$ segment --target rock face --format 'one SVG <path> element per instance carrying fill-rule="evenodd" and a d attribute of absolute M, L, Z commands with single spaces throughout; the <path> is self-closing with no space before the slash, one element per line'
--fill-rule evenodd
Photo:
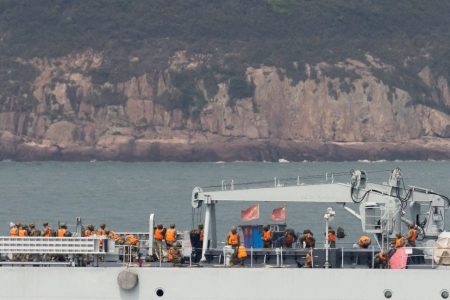
<path fill-rule="evenodd" d="M 3 106 L 0 112 L 0 158 L 23 160 L 87 160 L 94 159 L 117 160 L 206 160 L 275 160 L 282 158 L 293 160 L 416 159 L 450 159 L 450 95 L 447 78 L 433 75 L 433 71 L 428 65 L 417 74 L 429 91 L 432 100 L 417 101 L 417 95 L 384 82 L 375 74 L 389 72 L 393 68 L 367 54 L 365 60 L 348 59 L 335 65 L 324 62 L 313 65 L 306 64 L 301 79 L 292 79 L 284 69 L 267 66 L 249 67 L 236 84 L 229 80 L 208 82 L 209 76 L 195 77 L 196 72 L 209 67 L 209 62 L 201 55 L 189 55 L 181 51 L 170 58 L 167 69 L 153 70 L 122 80 L 99 79 L 105 59 L 101 53 L 91 50 L 54 59 L 36 58 L 29 60 L 17 59 L 21 65 L 34 67 L 36 76 L 29 82 L 32 95 L 23 96 L 30 104 L 25 110 L 16 105 Z M 133 57 L 129 63 L 139 63 L 139 58 Z"/>

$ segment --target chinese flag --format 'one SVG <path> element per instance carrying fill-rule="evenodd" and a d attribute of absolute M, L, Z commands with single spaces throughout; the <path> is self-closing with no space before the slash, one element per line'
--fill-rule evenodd
<path fill-rule="evenodd" d="M 280 208 L 275 208 L 272 213 L 271 218 L 272 221 L 280 221 L 285 222 L 286 220 L 286 207 L 278 207 Z"/>
<path fill-rule="evenodd" d="M 249 221 L 259 219 L 259 204 L 255 204 L 246 209 L 242 210 L 241 211 L 241 220 L 244 221 Z"/>

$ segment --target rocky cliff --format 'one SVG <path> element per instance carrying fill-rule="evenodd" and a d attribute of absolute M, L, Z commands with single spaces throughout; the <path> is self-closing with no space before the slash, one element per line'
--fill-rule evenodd
<path fill-rule="evenodd" d="M 63 55 L 3 55 L 0 90 L 0 158 L 22 160 L 175 160 L 179 161 L 202 160 L 275 160 L 282 158 L 294 160 L 419 159 L 450 159 L 450 94 L 447 75 L 431 63 L 415 63 L 416 57 L 403 56 L 397 64 L 391 64 L 368 49 L 361 55 L 343 55 L 336 59 L 290 60 L 282 64 L 270 63 L 248 63 L 231 70 L 227 57 L 231 52 L 181 48 L 161 55 L 155 50 L 143 53 L 134 51 L 121 54 L 126 68 L 114 70 L 114 56 L 118 53 L 91 47 L 74 49 Z M 2 35 L 0 30 L 0 49 L 8 49 L 8 30 Z M 409 77 L 402 75 L 406 67 Z M 129 72 L 130 68 L 139 72 Z"/>

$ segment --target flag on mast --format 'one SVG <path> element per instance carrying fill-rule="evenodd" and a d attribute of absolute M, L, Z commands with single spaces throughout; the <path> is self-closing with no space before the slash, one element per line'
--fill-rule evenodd
<path fill-rule="evenodd" d="M 285 222 L 286 220 L 286 208 L 284 205 L 283 207 L 275 208 L 272 213 L 271 218 L 272 221 L 279 222 Z"/>
<path fill-rule="evenodd" d="M 244 221 L 249 221 L 259 219 L 259 204 L 255 204 L 246 209 L 242 210 L 241 211 L 241 220 Z"/>

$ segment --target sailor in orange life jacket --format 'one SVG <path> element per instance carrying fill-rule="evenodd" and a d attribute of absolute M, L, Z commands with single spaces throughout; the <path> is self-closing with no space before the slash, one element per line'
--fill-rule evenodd
<path fill-rule="evenodd" d="M 395 248 L 400 248 L 405 246 L 406 242 L 405 238 L 403 237 L 401 233 L 397 233 L 396 236 L 395 244 Z"/>
<path fill-rule="evenodd" d="M 417 238 L 417 232 L 415 224 L 411 224 L 409 227 L 409 230 L 406 237 L 407 241 L 409 246 L 414 247 L 416 247 L 416 242 L 415 242 Z"/>
<path fill-rule="evenodd" d="M 176 241 L 176 239 L 177 233 L 175 228 L 175 224 L 170 224 L 170 228 L 167 229 L 165 234 L 165 238 L 167 247 L 168 248 L 172 246 L 173 246 Z"/>
<path fill-rule="evenodd" d="M 110 237 L 108 238 L 114 239 L 115 243 L 117 244 L 120 240 L 120 235 L 115 232 L 116 231 L 110 230 L 108 236 Z"/>
<path fill-rule="evenodd" d="M 25 225 L 21 225 L 19 226 L 18 235 L 19 237 L 23 237 L 28 236 L 27 226 Z"/>
<path fill-rule="evenodd" d="M 237 228 L 234 226 L 233 226 L 227 237 L 227 245 L 229 245 L 233 247 L 237 247 L 240 243 L 240 240 L 239 235 L 237 232 Z"/>
<path fill-rule="evenodd" d="M 138 244 L 138 240 L 136 236 L 132 234 L 125 236 L 125 244 L 128 245 L 136 246 Z"/>
<path fill-rule="evenodd" d="M 68 237 L 72 236 L 72 235 L 68 229 L 67 230 L 67 225 L 64 223 L 63 223 L 59 226 L 61 227 L 57 230 L 56 235 L 58 237 Z"/>
<path fill-rule="evenodd" d="M 245 247 L 242 245 L 238 245 L 236 248 L 232 261 L 231 260 L 232 265 L 244 265 L 244 262 L 248 256 Z"/>
<path fill-rule="evenodd" d="M 52 228 L 50 226 L 49 228 L 48 222 L 44 222 L 43 225 L 44 229 L 43 227 L 42 236 L 45 237 L 50 237 L 54 235 L 53 232 Z"/>
<path fill-rule="evenodd" d="M 331 248 L 335 248 L 336 246 L 336 235 L 334 230 L 330 227 L 328 229 L 328 237 L 329 247 Z"/>
<path fill-rule="evenodd" d="M 159 260 L 163 259 L 162 258 L 163 247 L 162 242 L 164 238 L 164 229 L 162 224 L 158 224 L 154 231 L 154 236 L 153 236 L 155 244 L 155 254 L 158 259 Z"/>
<path fill-rule="evenodd" d="M 265 225 L 263 229 L 263 237 L 262 235 L 263 247 L 266 248 L 272 248 L 272 233 L 269 227 L 269 226 Z"/>
<path fill-rule="evenodd" d="M 371 242 L 371 239 L 368 237 L 364 235 L 362 235 L 359 239 L 357 244 L 360 248 L 365 249 L 366 249 L 370 246 Z"/>
<path fill-rule="evenodd" d="M 180 242 L 176 242 L 168 249 L 167 258 L 168 262 L 172 262 L 173 264 L 173 266 L 175 266 L 183 262 L 183 259 L 180 250 L 181 246 Z"/>
<path fill-rule="evenodd" d="M 12 222 L 10 224 L 10 236 L 17 236 L 18 234 L 18 225 Z"/>

